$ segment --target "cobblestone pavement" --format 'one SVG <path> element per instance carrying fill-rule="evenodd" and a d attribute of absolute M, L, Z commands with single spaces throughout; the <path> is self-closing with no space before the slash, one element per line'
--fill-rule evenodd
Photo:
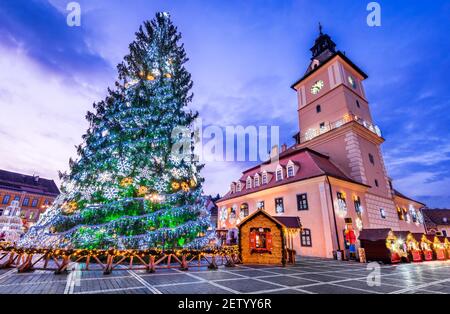
<path fill-rule="evenodd" d="M 63 275 L 55 275 L 50 271 L 37 270 L 31 273 L 19 274 L 16 269 L 0 269 L 0 293 L 32 294 L 117 294 L 207 294 L 224 293 L 228 294 L 263 293 L 289 294 L 293 293 L 308 294 L 324 293 L 355 294 L 378 293 L 405 293 L 444 294 L 450 293 L 450 261 L 436 261 L 413 264 L 381 265 L 379 286 L 368 286 L 367 277 L 374 269 L 367 269 L 367 264 L 311 258 L 300 258 L 295 266 L 277 267 L 266 265 L 239 265 L 233 268 L 220 267 L 219 270 L 213 271 L 204 268 L 181 271 L 177 269 L 162 269 L 152 274 L 141 271 L 119 270 L 104 276 L 101 271 L 79 271 L 75 269 Z"/>

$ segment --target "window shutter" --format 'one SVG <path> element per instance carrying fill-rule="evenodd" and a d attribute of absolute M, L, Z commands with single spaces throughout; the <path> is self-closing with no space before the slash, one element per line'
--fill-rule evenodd
<path fill-rule="evenodd" d="M 266 233 L 266 246 L 268 247 L 266 247 L 270 252 L 272 249 L 272 235 L 270 231 L 269 231 L 267 232 Z"/>
<path fill-rule="evenodd" d="M 256 247 L 256 233 L 255 231 L 251 231 L 250 234 L 249 238 L 250 242 L 250 249 L 255 249 Z"/>

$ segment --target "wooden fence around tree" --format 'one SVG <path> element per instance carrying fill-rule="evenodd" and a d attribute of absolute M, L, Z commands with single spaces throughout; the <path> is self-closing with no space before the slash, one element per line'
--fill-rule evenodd
<path fill-rule="evenodd" d="M 144 270 L 151 273 L 161 269 L 177 268 L 183 270 L 187 270 L 192 267 L 206 267 L 209 269 L 216 269 L 222 265 L 231 267 L 240 262 L 237 246 L 218 248 L 209 248 L 201 250 L 189 250 L 185 249 L 173 250 L 162 250 L 158 249 L 144 250 L 118 250 L 114 249 L 106 250 L 45 249 L 23 248 L 18 248 L 14 246 L 0 244 L 0 269 L 5 268 L 17 268 L 19 272 L 30 272 L 36 270 L 51 270 L 58 274 L 68 271 L 70 266 L 76 263 L 81 264 L 82 270 L 102 270 L 104 274 L 109 274 L 114 270 Z"/>

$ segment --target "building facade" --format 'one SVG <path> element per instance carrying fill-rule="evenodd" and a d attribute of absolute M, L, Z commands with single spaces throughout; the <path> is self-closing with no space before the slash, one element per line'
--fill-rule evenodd
<path fill-rule="evenodd" d="M 336 50 L 336 46 L 329 36 L 321 32 L 311 49 L 312 57 L 304 75 L 291 86 L 298 96 L 298 108 L 299 132 L 294 136 L 296 143 L 288 148 L 283 144 L 280 152 L 276 146 L 272 151 L 270 160 L 245 171 L 238 181 L 231 183 L 229 192 L 217 202 L 219 210 L 218 228 L 230 230 L 230 234 L 235 235 L 237 225 L 243 218 L 260 208 L 275 216 L 299 216 L 303 227 L 302 232 L 293 243 L 298 255 L 333 257 L 333 251 L 348 249 L 352 243 L 362 229 L 389 228 L 400 231 L 424 232 L 423 218 L 420 209 L 425 205 L 396 191 L 385 167 L 381 147 L 384 140 L 380 130 L 374 123 L 363 85 L 367 75 L 343 53 Z M 349 237 L 349 232 L 356 236 Z"/>
<path fill-rule="evenodd" d="M 60 193 L 58 188 L 53 180 L 46 179 L 35 176 L 26 175 L 18 173 L 2 170 L 0 170 L 0 215 L 7 214 L 6 212 L 7 207 L 11 205 L 11 202 L 18 201 L 13 203 L 18 205 L 21 213 L 20 216 L 25 221 L 27 229 L 35 223 L 36 223 L 41 213 L 42 213 L 52 204 L 54 200 Z"/>

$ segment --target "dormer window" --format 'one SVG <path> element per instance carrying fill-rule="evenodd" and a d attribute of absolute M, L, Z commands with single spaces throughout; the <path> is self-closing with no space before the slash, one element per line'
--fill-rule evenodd
<path fill-rule="evenodd" d="M 280 165 L 277 167 L 276 174 L 276 181 L 281 181 L 283 178 L 283 170 L 281 166 Z"/>
<path fill-rule="evenodd" d="M 246 182 L 246 189 L 251 189 L 252 187 L 252 180 L 250 176 L 248 176 Z"/>
<path fill-rule="evenodd" d="M 257 187 L 260 185 L 260 178 L 259 174 L 256 174 L 254 178 L 254 186 Z"/>
<path fill-rule="evenodd" d="M 266 173 L 265 171 L 262 175 L 262 183 L 263 185 L 268 183 L 267 171 Z"/>
<path fill-rule="evenodd" d="M 231 193 L 235 193 L 236 192 L 236 188 L 235 183 L 232 183 L 230 187 Z"/>
<path fill-rule="evenodd" d="M 287 175 L 288 179 L 289 177 L 293 177 L 294 175 L 294 167 L 293 165 L 289 165 L 287 168 Z"/>
<path fill-rule="evenodd" d="M 242 188 L 241 183 L 242 182 L 238 182 L 237 185 L 237 192 L 240 192 Z"/>

